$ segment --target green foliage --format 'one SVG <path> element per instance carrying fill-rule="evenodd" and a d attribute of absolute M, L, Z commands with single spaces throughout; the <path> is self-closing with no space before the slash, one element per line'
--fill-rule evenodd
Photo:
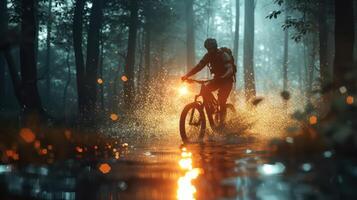
<path fill-rule="evenodd" d="M 277 11 L 273 11 L 267 16 L 265 17 L 269 19 L 275 18 L 275 19 L 283 12 L 279 10 L 275 10 Z"/>
<path fill-rule="evenodd" d="M 291 29 L 295 31 L 290 38 L 296 42 L 300 42 L 304 36 L 308 34 L 317 30 L 318 28 L 318 12 L 319 6 L 318 1 L 304 0 L 291 0 L 287 1 L 281 0 L 274 0 L 274 3 L 280 6 L 281 10 L 272 11 L 266 18 L 271 19 L 277 19 L 284 11 L 287 16 L 288 14 L 287 19 L 282 26 L 283 30 Z M 328 1 L 325 2 L 328 3 Z"/>

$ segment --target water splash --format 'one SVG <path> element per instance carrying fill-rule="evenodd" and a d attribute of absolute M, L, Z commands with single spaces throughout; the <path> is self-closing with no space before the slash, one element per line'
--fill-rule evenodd
<path fill-rule="evenodd" d="M 121 123 L 114 128 L 114 135 L 121 135 L 127 137 L 131 136 L 139 138 L 139 140 L 146 139 L 153 139 L 168 140 L 176 142 L 180 142 L 179 129 L 179 117 L 185 105 L 193 101 L 194 97 L 199 91 L 199 86 L 192 84 L 184 84 L 176 77 L 170 78 L 166 75 L 151 82 L 144 93 L 144 89 L 136 99 L 146 100 L 137 104 L 135 109 L 126 117 L 120 119 Z M 227 123 L 227 127 L 225 131 L 225 135 L 244 136 L 266 139 L 280 137 L 285 133 L 287 128 L 293 126 L 295 122 L 291 119 L 290 115 L 292 111 L 286 108 L 283 100 L 279 94 L 265 96 L 255 105 L 250 104 L 245 102 L 245 97 L 241 95 L 236 96 L 236 100 L 232 101 L 238 113 Z M 289 108 L 293 108 L 296 104 L 289 100 Z M 209 125 L 207 124 L 207 132 L 209 132 Z"/>

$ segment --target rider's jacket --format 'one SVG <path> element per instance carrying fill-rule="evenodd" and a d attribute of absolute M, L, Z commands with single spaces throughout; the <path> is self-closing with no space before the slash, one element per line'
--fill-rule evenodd
<path fill-rule="evenodd" d="M 219 49 L 216 50 L 218 51 L 211 53 L 206 53 L 202 59 L 200 61 L 187 75 L 188 76 L 194 75 L 195 74 L 201 70 L 206 66 L 208 66 L 210 70 L 211 73 L 214 74 L 214 77 L 219 77 L 223 75 L 227 72 L 228 68 L 227 68 L 226 64 L 231 63 L 231 57 L 225 52 Z"/>

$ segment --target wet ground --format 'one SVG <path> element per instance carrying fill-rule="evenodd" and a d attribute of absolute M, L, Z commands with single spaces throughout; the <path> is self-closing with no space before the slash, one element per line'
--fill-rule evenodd
<path fill-rule="evenodd" d="M 180 199 L 184 200 L 195 199 L 260 199 L 273 200 L 304 199 L 357 199 L 355 189 L 357 185 L 357 165 L 352 161 L 336 161 L 332 151 L 326 151 L 310 160 L 290 161 L 273 158 L 265 142 L 247 141 L 237 143 L 218 142 L 183 146 L 178 143 L 168 143 L 156 145 L 143 144 L 130 146 L 117 157 L 98 161 L 79 162 L 75 159 L 58 162 L 51 165 L 27 165 L 20 168 L 9 165 L 0 165 L 0 199 L 96 199 L 100 200 L 133 199 Z M 100 163 L 104 163 L 101 169 L 97 169 Z"/>

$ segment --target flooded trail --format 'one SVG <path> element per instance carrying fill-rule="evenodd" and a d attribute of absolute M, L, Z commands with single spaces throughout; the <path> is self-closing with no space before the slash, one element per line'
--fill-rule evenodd
<path fill-rule="evenodd" d="M 236 167 L 239 159 L 266 154 L 261 151 L 263 147 L 255 143 L 237 144 L 220 144 L 212 143 L 208 144 L 181 146 L 176 143 L 155 145 L 143 144 L 130 146 L 125 152 L 121 152 L 120 158 L 116 159 L 111 158 L 100 162 L 110 164 L 110 172 L 101 177 L 95 164 L 88 162 L 82 163 L 71 160 L 56 163 L 50 166 L 44 165 L 29 165 L 20 170 L 16 167 L 9 165 L 0 165 L 0 183 L 5 190 L 0 199 L 14 199 L 12 198 L 26 199 L 30 198 L 41 199 L 141 199 L 216 199 L 236 196 L 235 186 L 230 184 L 230 178 L 237 176 Z"/>
<path fill-rule="evenodd" d="M 235 177 L 240 173 L 236 171 L 237 162 L 243 158 L 253 158 L 258 155 L 263 156 L 267 154 L 262 147 L 254 143 L 242 145 L 232 144 L 216 144 L 212 143 L 208 144 L 181 146 L 163 146 L 154 148 L 142 147 L 138 147 L 132 152 L 127 154 L 125 161 L 114 164 L 112 170 L 112 178 L 126 182 L 127 188 L 122 191 L 113 191 L 112 195 L 120 198 L 131 199 L 215 199 L 236 197 L 235 186 L 230 183 L 230 179 Z"/>
<path fill-rule="evenodd" d="M 265 142 L 245 141 L 241 143 L 216 142 L 183 146 L 176 143 L 169 143 L 156 145 L 144 144 L 131 146 L 117 158 L 104 159 L 98 162 L 109 164 L 101 170 L 107 170 L 104 175 L 98 171 L 97 163 L 88 162 L 82 163 L 71 160 L 56 163 L 50 166 L 43 166 L 29 165 L 20 170 L 10 165 L 0 165 L 1 199 L 97 199 L 101 200 L 132 199 L 177 199 L 181 200 L 196 199 L 242 199 L 246 200 L 253 199 L 340 199 L 338 188 L 333 189 L 335 184 L 341 183 L 346 180 L 343 175 L 338 175 L 334 169 L 326 169 L 322 172 L 318 172 L 316 163 L 297 163 L 289 164 L 273 160 Z M 325 157 L 321 158 L 326 165 L 332 154 L 325 153 Z M 328 182 L 328 186 L 321 181 L 322 176 Z"/>

